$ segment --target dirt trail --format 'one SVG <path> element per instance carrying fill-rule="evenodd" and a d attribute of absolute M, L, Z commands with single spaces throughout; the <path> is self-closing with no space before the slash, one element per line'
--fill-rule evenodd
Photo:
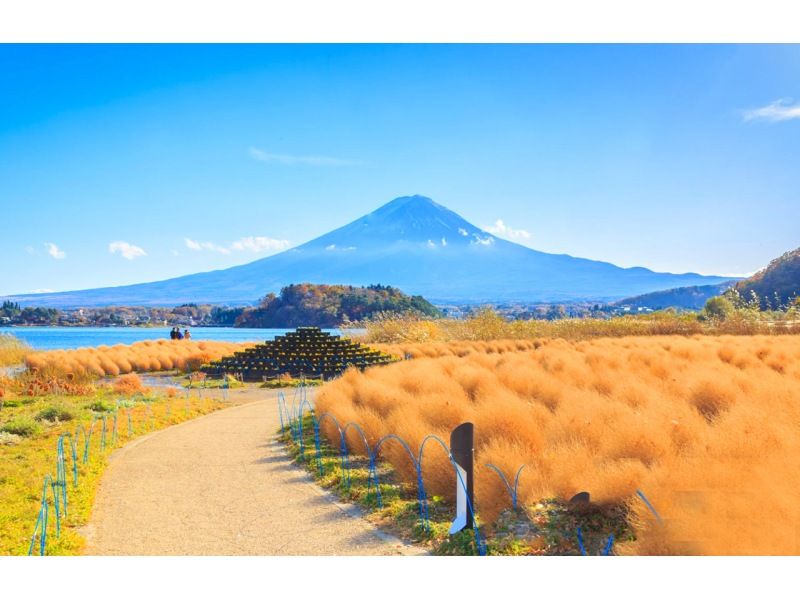
<path fill-rule="evenodd" d="M 355 508 L 342 505 L 312 483 L 306 473 L 294 466 L 271 436 L 280 425 L 275 391 L 249 389 L 230 392 L 231 400 L 241 404 L 158 432 L 134 442 L 115 452 L 101 482 L 90 521 L 85 529 L 87 540 L 86 554 L 101 555 L 380 555 L 417 554 L 421 551 L 383 533 L 359 516 Z"/>

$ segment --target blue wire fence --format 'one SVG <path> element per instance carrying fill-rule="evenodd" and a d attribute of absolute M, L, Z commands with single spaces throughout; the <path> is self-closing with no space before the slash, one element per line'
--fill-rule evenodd
<path fill-rule="evenodd" d="M 126 417 L 128 439 L 139 433 L 149 432 L 155 430 L 155 423 L 150 403 L 152 399 L 139 395 L 139 400 L 118 400 L 112 413 L 96 413 L 87 427 L 79 423 L 72 433 L 66 432 L 59 436 L 56 443 L 56 474 L 55 479 L 49 474 L 45 475 L 41 497 L 40 507 L 29 546 L 28 555 L 34 554 L 45 555 L 48 541 L 48 522 L 53 521 L 55 537 L 60 537 L 62 522 L 68 515 L 68 494 L 69 478 L 73 488 L 78 488 L 80 477 L 80 464 L 85 465 L 89 463 L 91 457 L 92 437 L 98 427 L 99 439 L 97 443 L 100 455 L 105 453 L 108 448 L 116 446 L 118 439 L 118 420 L 121 413 Z M 133 426 L 132 411 L 137 406 L 143 407 L 145 417 L 138 430 Z M 166 419 L 171 420 L 171 403 L 167 403 Z M 187 396 L 187 411 L 189 405 Z M 50 515 L 52 509 L 54 516 Z"/>
<path fill-rule="evenodd" d="M 348 422 L 343 426 L 334 415 L 328 412 L 318 415 L 309 401 L 305 386 L 296 387 L 290 404 L 283 392 L 278 395 L 278 408 L 282 435 L 288 432 L 298 451 L 298 460 L 303 461 L 307 460 L 305 431 L 306 421 L 310 417 L 313 432 L 314 444 L 314 459 L 320 477 L 324 476 L 321 425 L 328 421 L 333 427 L 337 438 L 340 473 L 340 487 L 349 491 L 351 483 L 350 470 L 352 466 L 347 440 L 348 431 L 354 431 L 358 444 L 363 444 L 368 463 L 367 496 L 374 496 L 378 508 L 383 507 L 377 463 L 383 447 L 389 443 L 394 443 L 400 446 L 407 455 L 416 475 L 416 487 L 419 517 L 424 530 L 430 530 L 427 493 L 425 487 L 423 472 L 423 459 L 428 441 L 437 444 L 444 450 L 460 484 L 466 493 L 466 482 L 462 477 L 448 446 L 439 436 L 429 435 L 422 440 L 419 450 L 415 453 L 406 441 L 396 434 L 388 434 L 370 445 L 364 430 L 356 422 Z M 520 466 L 514 475 L 512 484 L 502 470 L 488 462 L 485 466 L 497 474 L 508 493 L 514 511 L 519 508 L 519 484 L 525 465 Z M 486 544 L 476 524 L 473 528 L 476 550 L 479 555 L 486 555 Z M 611 555 L 615 539 L 611 533 L 597 553 L 602 556 Z M 654 515 L 659 524 L 663 524 L 660 516 L 641 490 L 637 490 L 636 494 Z M 582 531 L 578 526 L 576 533 L 579 550 L 583 556 L 588 556 Z M 467 498 L 467 506 L 472 517 L 476 521 L 475 505 Z"/>

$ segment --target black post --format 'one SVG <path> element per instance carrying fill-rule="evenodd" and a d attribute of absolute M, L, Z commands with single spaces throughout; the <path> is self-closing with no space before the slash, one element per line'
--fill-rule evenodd
<path fill-rule="evenodd" d="M 468 503 L 463 500 L 463 491 L 462 480 L 456 479 L 457 505 L 458 513 L 449 533 L 453 534 L 463 529 L 472 529 L 474 525 L 472 510 L 474 506 L 474 483 L 473 479 L 474 467 L 474 425 L 469 421 L 458 426 L 451 432 L 450 441 L 450 450 L 456 464 L 462 469 L 463 483 L 466 487 L 466 496 Z"/>

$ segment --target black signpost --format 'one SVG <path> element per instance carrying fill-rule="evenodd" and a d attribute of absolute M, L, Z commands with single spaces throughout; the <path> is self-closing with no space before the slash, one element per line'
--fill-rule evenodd
<path fill-rule="evenodd" d="M 456 478 L 456 518 L 451 525 L 450 534 L 454 534 L 464 529 L 472 529 L 474 525 L 472 510 L 474 491 L 473 482 L 474 464 L 474 424 L 467 422 L 458 426 L 451 432 L 450 441 L 450 449 L 458 471 Z"/>

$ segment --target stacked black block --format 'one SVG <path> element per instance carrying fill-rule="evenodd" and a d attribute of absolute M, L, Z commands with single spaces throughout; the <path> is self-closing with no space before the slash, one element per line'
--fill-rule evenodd
<path fill-rule="evenodd" d="M 340 374 L 349 367 L 356 367 L 362 370 L 369 366 L 386 364 L 396 360 L 395 358 L 347 339 L 323 331 L 315 327 L 299 327 L 294 331 L 205 366 L 203 370 L 211 377 L 220 377 L 226 374 L 238 374 L 246 381 L 259 381 L 287 374 L 294 378 L 307 377 L 329 379 Z"/>

